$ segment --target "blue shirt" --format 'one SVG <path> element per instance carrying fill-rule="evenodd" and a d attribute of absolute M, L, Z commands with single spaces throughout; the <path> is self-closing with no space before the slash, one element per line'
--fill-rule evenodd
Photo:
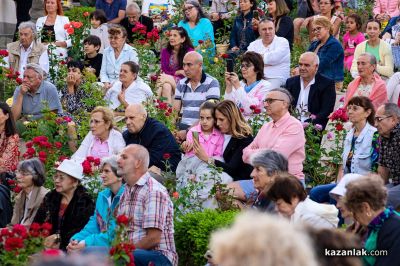
<path fill-rule="evenodd" d="M 187 21 L 180 21 L 178 24 L 179 27 L 183 27 L 187 32 L 189 36 L 192 41 L 193 46 L 195 47 L 199 45 L 199 40 L 205 41 L 209 39 L 211 42 L 212 47 L 209 49 L 211 53 L 212 57 L 214 55 L 215 51 L 214 38 L 214 34 L 213 27 L 210 20 L 206 18 L 201 18 L 197 24 L 192 29 Z"/>
<path fill-rule="evenodd" d="M 106 15 L 108 21 L 118 17 L 118 14 L 119 10 L 126 10 L 127 2 L 127 0 L 115 0 L 110 4 L 108 3 L 104 0 L 96 0 L 96 9 L 100 9 L 104 11 Z"/>

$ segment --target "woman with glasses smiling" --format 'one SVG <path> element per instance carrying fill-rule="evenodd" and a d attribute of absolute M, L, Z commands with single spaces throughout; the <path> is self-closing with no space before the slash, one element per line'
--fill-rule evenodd
<path fill-rule="evenodd" d="M 46 177 L 44 167 L 40 160 L 36 158 L 21 161 L 18 165 L 16 176 L 17 184 L 23 189 L 16 196 L 11 223 L 12 225 L 17 224 L 21 224 L 28 227 L 30 226 L 44 198 L 48 191 L 43 185 Z"/>
<path fill-rule="evenodd" d="M 87 156 L 92 156 L 96 158 L 101 158 L 119 154 L 119 153 L 125 146 L 125 142 L 123 138 L 121 133 L 114 128 L 114 115 L 112 111 L 106 107 L 98 106 L 91 112 L 90 121 L 90 130 L 82 142 L 78 150 L 72 155 L 71 159 L 76 161 L 81 162 L 85 160 Z"/>
<path fill-rule="evenodd" d="M 268 81 L 264 79 L 264 64 L 262 56 L 255 52 L 247 52 L 242 56 L 241 63 L 241 72 L 244 79 L 240 82 L 237 74 L 233 72 L 226 72 L 225 75 L 226 88 L 225 92 L 224 99 L 234 101 L 238 107 L 243 109 L 243 113 L 246 118 L 250 118 L 255 109 L 263 110 L 263 105 L 262 100 L 264 99 L 267 92 L 272 89 L 272 84 Z"/>
<path fill-rule="evenodd" d="M 198 1 L 194 0 L 190 0 L 185 2 L 184 6 L 184 10 L 185 18 L 178 23 L 178 27 L 183 27 L 187 32 L 194 46 L 196 47 L 200 44 L 199 41 L 203 41 L 206 45 L 208 40 L 210 43 L 208 48 L 209 53 L 210 52 L 213 56 L 215 52 L 214 37 L 214 33 L 212 24 L 210 20 L 208 19 Z"/>

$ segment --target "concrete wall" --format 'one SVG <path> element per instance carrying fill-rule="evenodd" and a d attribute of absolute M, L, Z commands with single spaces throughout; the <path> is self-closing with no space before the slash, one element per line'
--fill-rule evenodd
<path fill-rule="evenodd" d="M 0 35 L 5 34 L 13 34 L 15 27 L 16 21 L 16 17 L 15 2 L 12 0 L 0 0 Z"/>

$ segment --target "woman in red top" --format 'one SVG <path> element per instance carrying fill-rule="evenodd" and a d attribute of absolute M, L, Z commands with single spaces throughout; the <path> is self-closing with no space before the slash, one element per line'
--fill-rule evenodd
<path fill-rule="evenodd" d="M 9 172 L 15 170 L 17 166 L 19 157 L 19 137 L 16 131 L 15 123 L 10 108 L 6 103 L 0 102 L 0 173 Z"/>

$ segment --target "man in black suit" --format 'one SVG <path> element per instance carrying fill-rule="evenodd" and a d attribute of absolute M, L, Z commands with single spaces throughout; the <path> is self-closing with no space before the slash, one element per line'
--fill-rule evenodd
<path fill-rule="evenodd" d="M 296 108 L 300 115 L 301 122 L 309 122 L 321 125 L 324 130 L 328 121 L 329 114 L 333 111 L 336 99 L 336 94 L 334 81 L 320 74 L 317 74 L 319 63 L 318 55 L 312 52 L 304 52 L 299 59 L 299 71 L 300 75 L 287 79 L 286 83 L 286 87 L 293 97 L 292 108 Z"/>

